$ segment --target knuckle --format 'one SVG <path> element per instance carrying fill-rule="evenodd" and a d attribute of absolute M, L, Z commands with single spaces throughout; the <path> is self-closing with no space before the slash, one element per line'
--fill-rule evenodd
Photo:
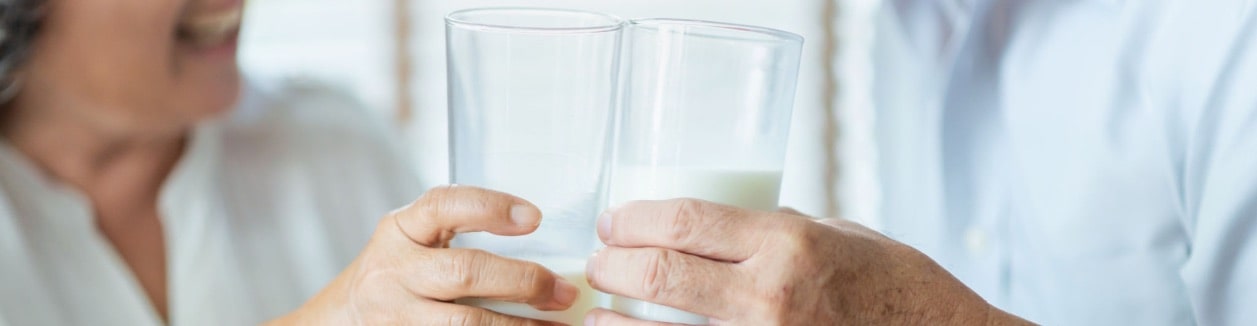
<path fill-rule="evenodd" d="M 676 200 L 677 210 L 677 216 L 680 217 L 691 218 L 695 216 L 702 216 L 705 212 L 706 209 L 703 201 L 691 198 L 684 198 Z"/>
<path fill-rule="evenodd" d="M 653 300 L 657 300 L 665 296 L 672 291 L 675 285 L 670 276 L 674 269 L 675 254 L 670 251 L 662 249 L 654 249 L 645 257 L 644 272 L 641 287 L 642 294 L 648 301 Z"/>
<path fill-rule="evenodd" d="M 791 267 L 787 269 L 775 268 L 762 269 L 756 274 L 757 280 L 750 295 L 754 313 L 769 323 L 776 323 L 790 319 L 796 308 L 792 303 L 806 301 L 803 297 L 810 297 L 809 293 L 815 288 L 821 288 L 825 284 L 817 284 L 825 279 L 817 275 L 830 275 L 825 278 L 832 277 L 825 264 L 832 255 L 821 252 L 823 237 L 833 237 L 830 233 L 824 232 L 825 226 L 808 223 L 782 223 L 774 245 L 777 258 L 770 264 Z"/>
<path fill-rule="evenodd" d="M 483 212 L 492 207 L 494 202 L 498 199 L 498 193 L 476 187 L 453 185 L 446 185 L 432 188 L 419 200 L 419 209 L 428 216 L 438 216 L 456 211 Z"/>
<path fill-rule="evenodd" d="M 462 272 L 458 283 L 463 286 L 463 289 L 469 289 L 476 285 L 484 269 L 494 257 L 494 256 L 486 251 L 475 249 L 464 251 L 455 258 L 455 263 Z"/>
<path fill-rule="evenodd" d="M 552 289 L 556 281 L 552 275 L 545 269 L 541 265 L 530 263 L 523 271 L 522 279 L 525 285 L 524 294 L 529 297 L 537 297 L 549 290 Z"/>
<path fill-rule="evenodd" d="M 799 261 L 804 260 L 814 253 L 817 245 L 823 235 L 816 231 L 815 223 L 788 223 L 788 221 L 782 221 L 779 226 L 780 232 L 776 232 L 779 249 L 783 256 L 791 259 L 793 263 L 802 263 L 806 261 Z"/>
<path fill-rule="evenodd" d="M 450 193 L 456 191 L 459 187 L 455 185 L 439 185 L 431 188 L 422 195 L 420 199 L 421 201 L 434 199 L 444 197 L 448 197 Z"/>
<path fill-rule="evenodd" d="M 679 199 L 674 202 L 674 208 L 673 213 L 667 221 L 667 231 L 665 234 L 665 240 L 671 243 L 684 243 L 690 240 L 694 233 L 694 227 L 699 217 L 705 216 L 706 212 L 705 203 L 695 199 Z"/>
<path fill-rule="evenodd" d="M 464 197 L 465 187 L 453 185 L 444 185 L 432 188 L 425 193 L 414 205 L 426 215 L 431 216 L 445 212 L 449 209 L 455 207 L 459 198 Z"/>
<path fill-rule="evenodd" d="M 492 255 L 482 250 L 468 249 L 470 250 L 451 250 L 435 259 L 434 265 L 436 265 L 438 270 L 433 272 L 439 276 L 440 281 L 448 287 L 461 293 L 473 288 L 478 281 L 481 267 Z"/>
<path fill-rule="evenodd" d="M 430 191 L 407 205 L 387 213 L 376 225 L 375 235 L 380 236 L 399 232 L 411 241 L 423 246 L 443 246 L 442 243 L 448 242 L 454 235 L 449 231 L 443 230 L 439 217 L 443 208 L 430 199 L 434 191 Z"/>
<path fill-rule="evenodd" d="M 452 197 L 448 194 L 452 191 L 453 186 L 447 185 L 439 186 L 431 188 L 415 201 L 411 205 L 412 208 L 421 210 L 425 213 L 429 213 L 433 208 L 433 206 L 438 205 L 446 199 L 444 198 Z"/>
<path fill-rule="evenodd" d="M 455 208 L 458 200 L 458 196 L 454 195 L 452 191 L 443 191 L 438 195 L 431 198 L 421 207 L 424 216 L 430 219 L 447 214 Z"/>

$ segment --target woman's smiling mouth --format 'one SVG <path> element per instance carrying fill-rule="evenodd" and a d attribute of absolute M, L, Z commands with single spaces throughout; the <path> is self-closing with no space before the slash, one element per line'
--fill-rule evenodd
<path fill-rule="evenodd" d="M 195 49 L 213 49 L 234 42 L 239 31 L 243 15 L 243 5 L 237 5 L 221 10 L 202 12 L 193 12 L 186 15 L 179 22 L 176 35 L 179 42 Z"/>

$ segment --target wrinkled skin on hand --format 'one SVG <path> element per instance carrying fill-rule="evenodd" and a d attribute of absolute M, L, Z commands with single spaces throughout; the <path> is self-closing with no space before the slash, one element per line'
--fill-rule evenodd
<path fill-rule="evenodd" d="M 589 261 L 587 276 L 592 286 L 608 293 L 654 302 L 709 316 L 713 325 L 1013 325 L 1030 324 L 993 307 L 924 254 L 855 223 L 836 219 L 815 221 L 792 211 L 760 212 L 691 199 L 633 202 L 605 212 L 599 221 L 599 236 L 608 246 Z M 597 309 L 587 316 L 586 325 L 658 325 Z"/>

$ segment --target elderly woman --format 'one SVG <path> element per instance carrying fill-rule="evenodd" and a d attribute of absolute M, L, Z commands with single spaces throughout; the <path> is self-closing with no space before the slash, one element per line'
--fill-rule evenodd
<path fill-rule="evenodd" d="M 455 232 L 482 230 L 504 234 L 526 234 L 539 224 L 540 212 L 526 201 L 500 193 L 464 187 L 435 189 L 405 209 L 385 214 L 422 194 L 385 125 L 371 119 L 351 100 L 320 89 L 243 80 L 234 58 L 243 2 L 233 0 L 0 0 L 0 73 L 4 80 L 0 124 L 0 319 L 0 325 L 130 325 L 179 324 L 242 325 L 276 319 L 277 323 L 312 321 L 346 325 L 352 321 L 427 320 L 473 324 L 521 320 L 443 301 L 472 296 L 526 302 L 540 309 L 564 309 L 573 302 L 579 290 L 536 264 L 495 257 L 478 251 L 442 249 Z"/>

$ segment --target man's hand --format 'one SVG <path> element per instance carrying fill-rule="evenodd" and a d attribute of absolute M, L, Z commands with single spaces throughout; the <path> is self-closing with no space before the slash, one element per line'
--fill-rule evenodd
<path fill-rule="evenodd" d="M 924 254 L 857 224 L 837 219 L 815 221 L 793 212 L 758 212 L 692 199 L 632 202 L 602 214 L 598 222 L 598 235 L 608 246 L 589 261 L 587 276 L 592 286 L 605 292 L 657 303 L 705 315 L 715 324 L 750 325 L 835 325 L 846 324 L 945 325 L 1030 324 L 992 307 Z M 587 325 L 654 325 L 604 310 L 596 310 L 587 315 Z"/>

